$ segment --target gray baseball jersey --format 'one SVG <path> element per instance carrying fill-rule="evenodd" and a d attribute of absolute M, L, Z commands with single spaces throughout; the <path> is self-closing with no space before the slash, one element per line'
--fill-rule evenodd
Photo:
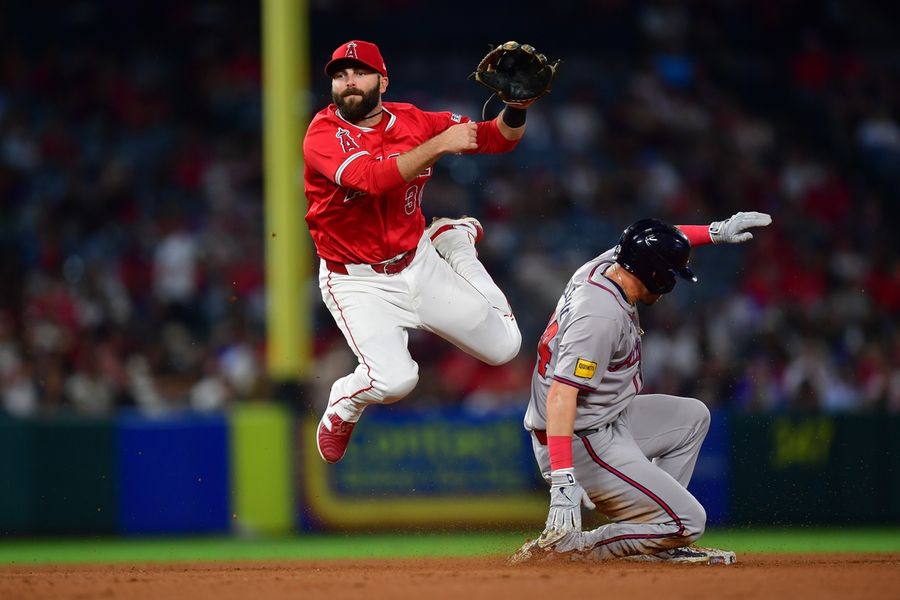
<path fill-rule="evenodd" d="M 546 399 L 553 379 L 579 389 L 573 440 L 573 474 L 610 523 L 572 537 L 571 546 L 601 559 L 657 552 L 690 544 L 702 535 L 705 525 L 705 510 L 686 489 L 709 425 L 709 410 L 696 399 L 657 394 L 639 395 L 642 386 L 640 330 L 636 308 L 628 303 L 619 285 L 602 274 L 614 262 L 612 249 L 581 266 L 570 279 L 540 341 L 525 425 L 532 433 L 532 445 L 537 464 L 549 484 L 551 466 L 546 434 Z"/>
<path fill-rule="evenodd" d="M 546 430 L 546 399 L 552 381 L 556 380 L 579 389 L 574 431 L 594 428 L 613 421 L 642 388 L 640 329 L 636 307 L 628 303 L 621 288 L 602 273 L 614 262 L 612 249 L 589 261 L 577 270 L 569 281 L 541 338 L 538 349 L 538 361 L 533 374 L 530 401 L 525 417 L 525 428 L 532 430 Z"/>

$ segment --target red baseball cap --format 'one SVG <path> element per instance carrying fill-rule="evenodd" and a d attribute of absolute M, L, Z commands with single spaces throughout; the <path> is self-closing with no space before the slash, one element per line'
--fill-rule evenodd
<path fill-rule="evenodd" d="M 332 59 L 325 65 L 325 73 L 330 77 L 347 62 L 357 62 L 369 67 L 383 76 L 387 78 L 387 69 L 379 49 L 374 43 L 358 40 L 351 40 L 338 47 L 332 54 Z"/>

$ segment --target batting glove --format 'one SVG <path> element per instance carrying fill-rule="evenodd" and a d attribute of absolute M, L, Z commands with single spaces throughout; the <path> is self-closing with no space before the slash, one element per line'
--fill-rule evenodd
<path fill-rule="evenodd" d="M 709 227 L 709 234 L 713 244 L 733 244 L 745 242 L 753 238 L 753 234 L 747 230 L 751 228 L 768 226 L 772 221 L 771 216 L 765 213 L 753 212 L 739 212 L 725 220 L 713 222 Z"/>
<path fill-rule="evenodd" d="M 546 548 L 572 537 L 570 534 L 581 532 L 582 525 L 581 506 L 592 510 L 596 507 L 582 487 L 576 480 L 572 468 L 555 470 L 551 472 L 550 508 L 545 528 L 539 539 L 538 544 L 541 548 Z"/>

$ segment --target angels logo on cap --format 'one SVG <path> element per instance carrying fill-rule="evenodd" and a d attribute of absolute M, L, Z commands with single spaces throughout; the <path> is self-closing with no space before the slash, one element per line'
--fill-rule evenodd
<path fill-rule="evenodd" d="M 331 59 L 325 66 L 325 72 L 330 78 L 337 71 L 354 63 L 365 65 L 385 77 L 387 76 L 386 66 L 379 49 L 374 43 L 358 40 L 351 40 L 338 47 L 333 53 Z"/>

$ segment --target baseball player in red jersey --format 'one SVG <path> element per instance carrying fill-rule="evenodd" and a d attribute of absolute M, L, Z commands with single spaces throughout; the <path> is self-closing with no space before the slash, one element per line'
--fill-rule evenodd
<path fill-rule="evenodd" d="M 525 132 L 525 105 L 507 105 L 496 119 L 477 123 L 451 112 L 426 112 L 411 104 L 382 101 L 389 84 L 386 65 L 376 44 L 353 39 L 337 48 L 324 70 L 331 79 L 333 103 L 313 117 L 303 143 L 305 162 L 304 182 L 308 206 L 306 220 L 320 259 L 319 280 L 323 299 L 358 360 L 356 370 L 333 383 L 328 404 L 317 430 L 317 444 L 321 457 L 330 464 L 342 459 L 354 427 L 367 405 L 396 402 L 408 394 L 418 382 L 418 366 L 407 351 L 408 328 L 432 331 L 471 355 L 491 365 L 500 365 L 517 356 L 522 338 L 508 302 L 476 256 L 475 244 L 484 233 L 476 218 L 438 219 L 426 229 L 421 207 L 424 188 L 438 159 L 449 154 L 506 152 L 512 150 Z"/>
<path fill-rule="evenodd" d="M 514 563 L 566 553 L 585 559 L 627 558 L 675 563 L 733 564 L 736 560 L 734 552 L 690 546 L 705 532 L 706 511 L 687 489 L 709 423 L 710 413 L 700 400 L 661 394 L 642 394 L 641 335 L 637 304 L 651 305 L 675 287 L 677 278 L 698 281 L 688 266 L 691 247 L 711 243 L 742 243 L 753 237 L 749 229 L 768 225 L 772 219 L 764 213 L 741 213 L 707 226 L 673 226 L 654 219 L 639 220 L 624 231 L 617 246 L 586 263 L 571 277 L 540 340 L 531 396 L 523 424 L 531 433 L 535 458 L 550 487 L 550 510 L 542 536 L 525 544 L 512 559 Z M 589 532 L 581 532 L 581 506 L 601 511 L 611 522 Z"/>

